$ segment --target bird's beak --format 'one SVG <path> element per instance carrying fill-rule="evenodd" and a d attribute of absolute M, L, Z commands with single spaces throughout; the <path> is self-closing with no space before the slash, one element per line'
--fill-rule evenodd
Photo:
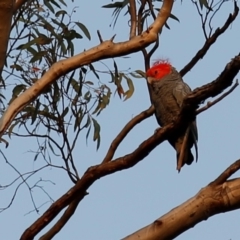
<path fill-rule="evenodd" d="M 153 78 L 151 77 L 147 77 L 147 80 L 149 84 L 152 84 L 153 80 Z"/>

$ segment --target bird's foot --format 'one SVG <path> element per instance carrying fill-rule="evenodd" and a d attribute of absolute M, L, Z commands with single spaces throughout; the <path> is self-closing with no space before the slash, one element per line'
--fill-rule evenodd
<path fill-rule="evenodd" d="M 155 134 L 162 128 L 158 127 L 160 128 L 155 129 L 154 134 Z"/>

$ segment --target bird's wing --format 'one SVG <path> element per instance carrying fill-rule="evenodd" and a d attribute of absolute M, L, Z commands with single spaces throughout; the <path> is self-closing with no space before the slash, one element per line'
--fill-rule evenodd
<path fill-rule="evenodd" d="M 180 107 L 182 106 L 183 100 L 191 91 L 190 87 L 185 83 L 181 81 L 181 82 L 177 84 L 175 88 L 173 88 L 173 95 L 177 102 Z"/>
<path fill-rule="evenodd" d="M 173 95 L 177 102 L 179 106 L 180 107 L 181 107 L 184 99 L 191 91 L 190 87 L 185 83 L 183 82 L 179 82 L 173 90 Z M 196 162 L 198 158 L 198 148 L 197 144 L 198 138 L 198 133 L 196 123 L 196 121 L 193 121 L 189 126 L 190 134 L 192 135 L 194 143 L 194 145 L 196 153 Z"/>

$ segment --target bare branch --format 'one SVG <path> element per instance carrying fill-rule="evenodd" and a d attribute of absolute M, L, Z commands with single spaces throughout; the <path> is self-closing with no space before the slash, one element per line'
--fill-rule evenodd
<path fill-rule="evenodd" d="M 0 22 L 0 32 L 1 30 L 0 39 L 0 44 L 1 42 L 0 49 L 0 77 L 2 73 L 2 72 L 5 62 L 6 55 L 8 44 L 11 26 L 12 16 L 13 16 L 13 12 L 15 1 L 13 0 L 1 0 L 0 3 L 0 15 L 2 20 Z M 4 22 L 3 20 L 4 18 Z"/>
<path fill-rule="evenodd" d="M 61 230 L 72 216 L 75 212 L 77 208 L 77 207 L 80 202 L 84 197 L 87 193 L 84 195 L 80 195 L 72 202 L 71 203 L 65 211 L 62 216 L 47 233 L 42 236 L 39 240 L 48 240 L 53 238 L 57 233 L 61 231 Z"/>
<path fill-rule="evenodd" d="M 131 153 L 106 163 L 90 167 L 71 189 L 50 206 L 48 210 L 27 229 L 26 229 L 21 238 L 21 240 L 32 239 L 59 214 L 62 209 L 69 205 L 79 194 L 84 194 L 93 183 L 100 178 L 131 167 L 135 165 L 142 160 L 157 146 L 178 130 L 187 127 L 188 123 L 195 117 L 195 112 L 198 105 L 204 100 L 210 97 L 213 97 L 220 93 L 231 84 L 233 80 L 240 68 L 240 54 L 238 55 L 227 64 L 225 68 L 218 78 L 213 82 L 196 89 L 184 99 L 181 111 L 175 121 L 158 130 L 156 133 L 140 144 L 138 148 Z"/>
<path fill-rule="evenodd" d="M 206 220 L 210 217 L 220 213 L 231 211 L 240 208 L 240 178 L 235 179 L 227 181 L 221 178 L 222 183 L 210 184 L 202 189 L 193 197 L 156 220 L 151 224 L 122 239 L 126 240 L 141 239 L 141 240 L 156 239 L 161 240 L 174 239 L 182 233 L 191 228 L 202 221 Z M 227 169 L 220 176 L 224 175 L 227 172 L 226 177 L 231 175 L 240 168 L 240 159 Z"/>
<path fill-rule="evenodd" d="M 129 6 L 130 20 L 130 39 L 131 39 L 136 36 L 137 19 L 136 12 L 136 4 L 135 0 L 131 0 L 129 1 L 130 7 Z"/>
<path fill-rule="evenodd" d="M 156 19 L 153 24 L 149 27 L 148 31 L 143 32 L 142 34 L 126 42 L 114 43 L 111 40 L 105 41 L 99 45 L 70 58 L 62 60 L 58 62 L 53 64 L 51 68 L 44 74 L 42 78 L 20 95 L 11 103 L 6 111 L 3 115 L 0 121 L 0 138 L 13 120 L 16 115 L 27 105 L 39 96 L 44 88 L 56 81 L 57 79 L 71 71 L 84 65 L 104 59 L 109 58 L 126 55 L 140 50 L 143 48 L 156 41 L 158 34 L 160 30 L 164 25 L 170 14 L 173 4 L 173 0 L 164 0 L 161 8 Z"/>
<path fill-rule="evenodd" d="M 131 130 L 138 124 L 145 119 L 151 116 L 154 112 L 154 107 L 152 106 L 146 110 L 142 112 L 136 116 L 125 125 L 124 127 L 112 142 L 108 151 L 102 163 L 105 163 L 111 161 L 113 157 L 115 152 L 119 145 Z"/>
<path fill-rule="evenodd" d="M 191 60 L 180 72 L 181 76 L 183 76 L 192 69 L 199 60 L 203 58 L 211 46 L 213 45 L 220 35 L 224 33 L 235 19 L 236 19 L 237 15 L 238 15 L 239 9 L 237 5 L 236 1 L 234 1 L 234 10 L 233 14 L 230 14 L 224 25 L 220 28 L 217 28 L 213 35 L 209 38 L 207 40 L 202 47 Z"/>
<path fill-rule="evenodd" d="M 211 102 L 209 102 L 206 104 L 207 105 L 201 108 L 196 111 L 196 114 L 199 114 L 203 112 L 204 111 L 205 111 L 217 103 L 223 99 L 235 90 L 235 89 L 239 84 L 237 79 L 236 82 L 230 89 L 230 90 L 221 95 L 220 97 Z"/>
<path fill-rule="evenodd" d="M 97 33 L 100 43 L 103 43 L 103 40 L 99 30 L 97 30 Z"/>
<path fill-rule="evenodd" d="M 147 0 L 141 0 L 141 5 L 138 11 L 138 15 L 137 19 L 138 23 L 137 29 L 138 27 L 138 35 L 142 34 L 143 28 L 142 17 L 143 11 L 145 7 Z M 148 33 L 148 28 L 147 31 Z"/>
<path fill-rule="evenodd" d="M 212 182 L 208 185 L 211 186 L 216 186 L 222 184 L 228 180 L 229 178 L 230 177 L 236 172 L 240 169 L 240 160 L 238 160 L 231 165 L 219 176 Z"/>

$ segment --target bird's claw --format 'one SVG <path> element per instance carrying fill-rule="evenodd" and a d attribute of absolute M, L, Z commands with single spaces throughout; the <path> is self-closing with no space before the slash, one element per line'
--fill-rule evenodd
<path fill-rule="evenodd" d="M 155 134 L 162 128 L 158 127 L 160 128 L 155 129 L 154 134 Z"/>

